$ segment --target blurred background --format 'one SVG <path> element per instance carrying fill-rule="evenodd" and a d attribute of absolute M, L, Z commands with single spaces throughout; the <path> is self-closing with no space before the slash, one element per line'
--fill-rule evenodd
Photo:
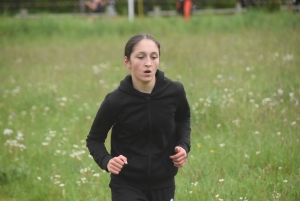
<path fill-rule="evenodd" d="M 26 14 L 31 13 L 39 13 L 43 12 L 50 13 L 74 13 L 72 14 L 81 13 L 92 13 L 93 11 L 87 7 L 83 0 L 0 0 L 0 13 L 3 13 L 13 15 L 20 13 Z M 300 8 L 295 5 L 299 5 L 299 0 L 192 0 L 192 9 L 194 14 L 200 13 L 196 10 L 207 9 L 221 9 L 243 7 L 241 8 L 262 9 L 273 11 L 287 9 L 296 10 Z M 134 4 L 134 13 L 140 15 L 151 15 L 153 10 L 158 9 L 165 11 L 172 11 L 176 10 L 176 3 L 184 1 L 168 0 L 133 0 Z M 110 14 L 126 15 L 128 14 L 128 0 L 106 0 L 106 5 L 102 11 L 102 13 Z M 164 15 L 174 15 L 174 12 L 170 12 Z"/>

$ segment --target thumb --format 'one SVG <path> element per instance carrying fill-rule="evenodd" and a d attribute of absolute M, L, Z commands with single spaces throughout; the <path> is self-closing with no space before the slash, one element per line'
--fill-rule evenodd
<path fill-rule="evenodd" d="M 175 150 L 176 154 L 177 153 L 181 150 L 180 149 L 177 145 L 174 150 Z"/>
<path fill-rule="evenodd" d="M 129 163 L 127 161 L 127 158 L 125 156 L 121 155 L 119 157 L 125 164 Z"/>

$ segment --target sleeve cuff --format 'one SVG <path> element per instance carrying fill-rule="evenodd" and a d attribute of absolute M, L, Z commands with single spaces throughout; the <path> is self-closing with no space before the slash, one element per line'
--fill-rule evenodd
<path fill-rule="evenodd" d="M 111 155 L 108 155 L 104 156 L 100 163 L 100 167 L 107 172 L 109 172 L 107 168 L 107 165 L 110 159 L 112 159 L 112 156 Z"/>

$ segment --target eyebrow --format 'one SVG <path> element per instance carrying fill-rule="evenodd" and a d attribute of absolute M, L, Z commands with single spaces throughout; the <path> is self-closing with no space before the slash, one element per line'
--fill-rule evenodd
<path fill-rule="evenodd" d="M 140 51 L 140 52 L 135 53 L 137 54 L 148 54 L 146 52 Z M 157 52 L 152 52 L 149 54 L 160 54 Z"/>

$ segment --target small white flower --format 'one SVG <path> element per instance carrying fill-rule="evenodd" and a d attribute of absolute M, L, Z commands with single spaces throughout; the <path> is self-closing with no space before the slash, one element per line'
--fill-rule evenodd
<path fill-rule="evenodd" d="M 289 181 L 287 180 L 283 180 L 284 183 L 287 183 Z"/>
<path fill-rule="evenodd" d="M 288 54 L 282 58 L 284 61 L 290 61 L 294 59 L 292 58 L 294 58 L 292 54 Z"/>
<path fill-rule="evenodd" d="M 256 155 L 259 155 L 260 153 L 260 151 L 256 151 Z"/>
<path fill-rule="evenodd" d="M 41 177 L 37 177 L 38 181 L 39 180 L 43 179 Z"/>
<path fill-rule="evenodd" d="M 98 177 L 100 176 L 100 173 L 97 173 L 93 174 L 93 176 Z"/>
<path fill-rule="evenodd" d="M 88 180 L 84 177 L 82 178 L 81 179 L 82 183 L 86 183 L 87 181 Z"/>
<path fill-rule="evenodd" d="M 63 102 L 67 102 L 67 98 L 66 97 L 62 97 L 61 99 Z"/>
<path fill-rule="evenodd" d="M 215 195 L 216 198 L 220 197 L 219 196 L 219 194 Z"/>
<path fill-rule="evenodd" d="M 58 186 L 63 187 L 65 186 L 65 184 L 61 184 Z"/>
<path fill-rule="evenodd" d="M 13 134 L 14 131 L 10 129 L 4 129 L 3 135 L 4 134 L 5 135 L 9 135 Z"/>
<path fill-rule="evenodd" d="M 223 147 L 225 146 L 225 143 L 223 143 L 218 146 Z"/>
<path fill-rule="evenodd" d="M 249 155 L 245 154 L 245 156 L 244 154 L 245 158 L 249 158 Z"/>
<path fill-rule="evenodd" d="M 221 183 L 224 182 L 224 179 L 219 179 L 220 184 Z"/>
<path fill-rule="evenodd" d="M 42 145 L 44 146 L 48 146 L 49 144 L 49 142 L 43 142 Z"/>
<path fill-rule="evenodd" d="M 290 124 L 292 125 L 296 125 L 296 121 L 294 121 Z"/>
<path fill-rule="evenodd" d="M 221 126 L 221 124 L 217 124 L 217 128 L 220 128 Z"/>

